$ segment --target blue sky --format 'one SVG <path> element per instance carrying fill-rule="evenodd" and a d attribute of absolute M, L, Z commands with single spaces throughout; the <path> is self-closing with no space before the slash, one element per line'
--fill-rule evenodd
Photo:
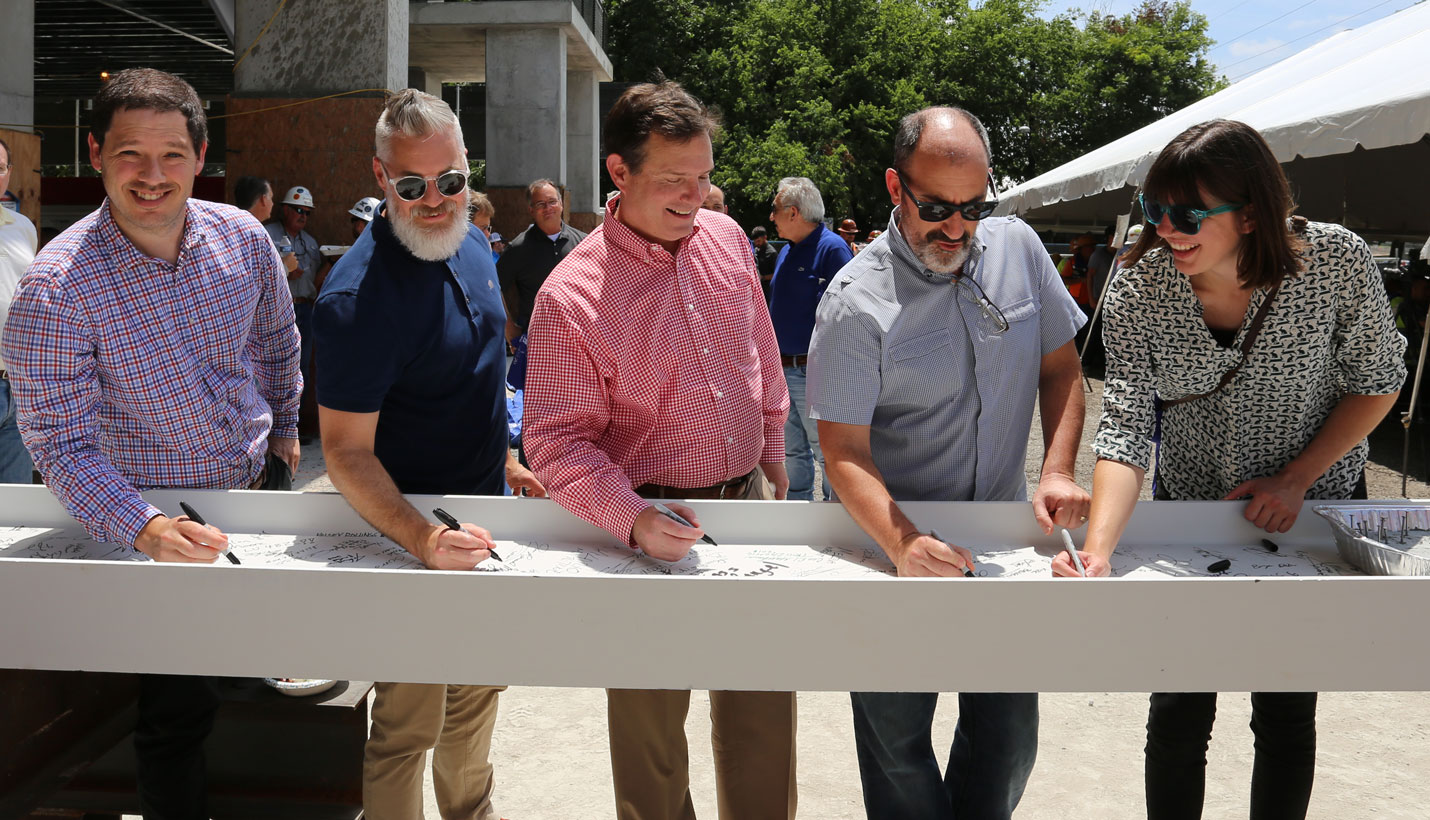
<path fill-rule="evenodd" d="M 1415 0 L 1192 0 L 1192 7 L 1209 19 L 1209 35 L 1216 42 L 1209 55 L 1220 73 L 1235 81 L 1307 48 L 1344 29 L 1357 28 L 1413 5 Z M 1120 15 L 1131 11 L 1140 4 L 1137 0 L 1091 0 L 1081 3 L 1051 0 L 1044 10 L 1051 15 L 1067 9 L 1079 9 Z"/>

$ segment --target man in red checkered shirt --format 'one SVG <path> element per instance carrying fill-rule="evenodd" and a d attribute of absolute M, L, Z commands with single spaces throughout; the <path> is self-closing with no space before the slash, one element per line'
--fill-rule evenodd
<path fill-rule="evenodd" d="M 555 499 L 568 509 L 659 560 L 683 559 L 703 533 L 692 509 L 671 503 L 693 526 L 684 526 L 657 513 L 649 498 L 766 498 L 770 482 L 776 499 L 787 492 L 783 434 L 788 401 L 779 352 L 748 242 L 739 226 L 726 215 L 702 209 L 713 161 L 711 138 L 718 126 L 712 114 L 674 82 L 633 86 L 612 108 L 603 125 L 607 169 L 620 194 L 607 203 L 605 222 L 556 267 L 537 296 L 529 328 L 524 440 L 531 467 Z M 793 818 L 795 806 L 794 693 L 711 692 L 718 798 L 722 816 L 745 818 Z M 689 691 L 608 690 L 608 713 L 617 816 L 623 820 L 686 820 L 693 817 L 684 729 Z"/>

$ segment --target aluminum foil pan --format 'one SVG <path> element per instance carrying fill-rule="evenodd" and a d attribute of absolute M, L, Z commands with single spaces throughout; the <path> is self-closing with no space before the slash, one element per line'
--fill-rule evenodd
<path fill-rule="evenodd" d="M 1371 575 L 1430 576 L 1430 507 L 1421 505 L 1353 506 L 1318 505 L 1312 508 L 1331 525 L 1339 554 L 1348 562 Z"/>

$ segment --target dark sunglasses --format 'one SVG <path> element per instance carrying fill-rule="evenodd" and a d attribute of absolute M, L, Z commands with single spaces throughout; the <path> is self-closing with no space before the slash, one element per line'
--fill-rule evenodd
<path fill-rule="evenodd" d="M 1246 203 L 1222 205 L 1211 209 L 1199 209 L 1183 205 L 1165 205 L 1148 197 L 1143 193 L 1139 193 L 1138 199 L 1147 222 L 1155 226 L 1160 224 L 1164 216 L 1168 217 L 1173 228 L 1182 234 L 1191 235 L 1197 234 L 1204 219 L 1222 213 L 1235 211 L 1245 207 Z"/>
<path fill-rule="evenodd" d="M 997 198 L 955 204 L 930 202 L 921 202 L 913 195 L 901 173 L 896 170 L 901 187 L 913 202 L 921 220 L 933 223 L 946 221 L 956 213 L 961 214 L 964 219 L 970 221 L 977 221 L 990 217 L 998 205 Z M 996 192 L 993 177 L 990 170 L 988 177 L 988 191 Z"/>
<path fill-rule="evenodd" d="M 398 197 L 405 201 L 417 201 L 425 196 L 429 182 L 435 183 L 436 189 L 443 197 L 452 197 L 462 192 L 467 187 L 467 175 L 465 171 L 452 170 L 435 177 L 407 176 L 396 179 L 389 178 Z M 384 165 L 384 174 L 388 172 Z"/>
<path fill-rule="evenodd" d="M 310 209 L 290 205 L 289 207 L 297 214 L 306 217 L 310 215 L 311 211 Z"/>

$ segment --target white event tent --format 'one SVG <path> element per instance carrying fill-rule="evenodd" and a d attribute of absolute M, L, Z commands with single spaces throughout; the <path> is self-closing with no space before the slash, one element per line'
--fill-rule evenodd
<path fill-rule="evenodd" d="M 1423 2 L 1365 26 L 1338 34 L 1160 120 L 1003 193 L 998 214 L 1017 214 L 1040 229 L 1084 230 L 1111 224 L 1119 214 L 1129 213 L 1137 188 L 1157 154 L 1171 139 L 1191 125 L 1217 118 L 1240 120 L 1260 130 L 1290 178 L 1299 213 L 1316 220 L 1340 223 L 1368 237 L 1422 240 L 1430 233 L 1430 22 L 1430 2 Z"/>

